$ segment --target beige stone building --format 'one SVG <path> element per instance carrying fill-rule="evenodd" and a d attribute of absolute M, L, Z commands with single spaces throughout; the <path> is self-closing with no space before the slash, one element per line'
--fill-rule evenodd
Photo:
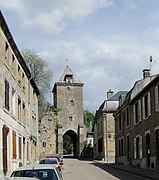
<path fill-rule="evenodd" d="M 30 164 L 37 159 L 38 155 L 37 149 L 38 131 L 38 96 L 39 92 L 37 86 L 32 78 L 28 68 L 25 63 L 20 53 L 10 32 L 6 22 L 0 10 L 0 88 L 0 143 L 0 176 L 6 175 L 14 169 L 22 165 Z"/>
<path fill-rule="evenodd" d="M 57 148 L 57 152 L 63 154 L 63 139 L 65 135 L 67 135 L 71 137 L 73 144 L 73 152 L 72 152 L 75 157 L 79 157 L 84 147 L 84 141 L 86 141 L 86 134 L 85 130 L 82 125 L 83 123 L 83 85 L 84 85 L 79 79 L 77 76 L 68 65 L 66 65 L 59 79 L 54 85 L 53 91 L 54 103 L 54 107 L 56 108 L 60 108 L 61 110 L 57 118 L 58 127 L 58 134 L 57 143 L 58 141 Z"/>
<path fill-rule="evenodd" d="M 125 95 L 126 92 L 124 91 L 120 91 L 115 94 L 114 95 L 113 91 L 109 90 L 107 93 L 107 100 L 104 101 L 96 112 L 95 119 L 93 127 L 94 135 L 94 158 L 97 159 L 103 160 L 107 162 L 115 162 L 115 123 L 114 119 L 113 114 L 117 108 L 119 103 L 119 97 Z"/>
<path fill-rule="evenodd" d="M 43 112 L 39 118 L 39 159 L 44 158 L 48 155 L 51 154 L 55 154 L 56 152 L 56 135 L 55 131 L 56 127 L 56 118 L 53 114 L 52 109 L 52 107 L 48 105 L 48 106 L 44 112 Z"/>

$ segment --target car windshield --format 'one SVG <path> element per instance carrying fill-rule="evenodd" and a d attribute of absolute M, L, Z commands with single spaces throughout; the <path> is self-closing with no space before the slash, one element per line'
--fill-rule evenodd
<path fill-rule="evenodd" d="M 11 176 L 12 177 L 32 177 L 42 180 L 58 180 L 57 174 L 56 173 L 54 169 L 33 169 L 31 170 L 26 170 L 14 171 Z"/>
<path fill-rule="evenodd" d="M 43 159 L 45 160 L 40 160 L 39 164 L 58 164 L 57 159 Z"/>

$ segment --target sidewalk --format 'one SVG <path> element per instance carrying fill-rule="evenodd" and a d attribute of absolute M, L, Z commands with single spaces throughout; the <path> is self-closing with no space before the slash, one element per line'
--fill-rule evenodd
<path fill-rule="evenodd" d="M 128 166 L 119 165 L 114 163 L 103 163 L 101 160 L 100 163 L 102 163 L 108 166 L 119 169 L 123 171 L 126 171 L 140 176 L 153 180 L 159 180 L 159 173 L 154 171 L 145 169 L 132 167 Z"/>

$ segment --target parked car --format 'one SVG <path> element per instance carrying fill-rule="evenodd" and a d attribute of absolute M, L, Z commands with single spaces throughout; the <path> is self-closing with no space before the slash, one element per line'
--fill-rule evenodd
<path fill-rule="evenodd" d="M 60 172 L 62 169 L 62 167 L 60 163 L 57 158 L 43 158 L 45 159 L 41 159 L 39 162 L 39 164 L 51 164 L 57 167 L 59 170 Z"/>
<path fill-rule="evenodd" d="M 59 169 L 57 167 L 50 164 L 36 164 L 38 165 L 28 166 L 23 166 L 19 168 L 18 168 L 12 172 L 11 177 L 27 177 L 36 178 L 42 180 L 63 180 L 62 175 L 59 171 Z"/>
<path fill-rule="evenodd" d="M 25 177 L 0 177 L 0 180 L 39 180 L 37 178 L 33 178 Z"/>
<path fill-rule="evenodd" d="M 61 166 L 62 164 L 63 166 L 63 159 L 61 155 L 59 154 L 49 154 L 51 155 L 47 155 L 46 158 L 57 158 Z"/>

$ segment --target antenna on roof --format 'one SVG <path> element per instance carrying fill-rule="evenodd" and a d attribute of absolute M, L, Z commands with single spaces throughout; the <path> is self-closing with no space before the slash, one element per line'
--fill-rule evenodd
<path fill-rule="evenodd" d="M 151 64 L 153 59 L 151 55 L 150 57 L 150 71 L 151 69 Z"/>
<path fill-rule="evenodd" d="M 66 64 L 68 64 L 68 59 L 66 59 Z"/>

